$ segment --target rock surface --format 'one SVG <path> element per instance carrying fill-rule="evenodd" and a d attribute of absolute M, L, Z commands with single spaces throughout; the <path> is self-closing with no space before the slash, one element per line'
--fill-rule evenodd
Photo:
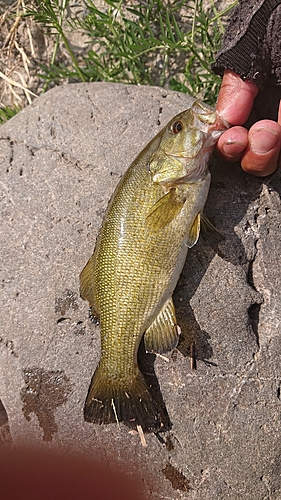
<path fill-rule="evenodd" d="M 154 367 L 173 429 L 158 435 L 146 435 L 147 447 L 142 447 L 138 434 L 133 434 L 123 425 L 98 426 L 83 422 L 83 407 L 92 375 L 99 358 L 99 331 L 88 317 L 88 305 L 79 298 L 79 274 L 92 253 L 98 228 L 109 199 L 121 175 L 144 146 L 173 115 L 186 108 L 190 101 L 187 96 L 155 88 L 96 83 L 63 86 L 48 92 L 0 128 L 1 248 L 1 280 L 2 330 L 0 336 L 0 398 L 4 406 L 1 415 L 7 414 L 13 443 L 36 443 L 41 446 L 58 447 L 125 463 L 128 473 L 137 470 L 149 499 L 236 500 L 277 500 L 281 498 L 280 389 L 281 344 L 280 340 L 281 302 L 280 173 L 267 180 L 253 178 L 241 172 L 236 166 L 212 164 L 212 184 L 205 212 L 227 238 L 214 249 L 199 242 L 190 252 L 175 294 L 178 319 L 182 329 L 182 339 L 178 348 L 166 359 L 157 356 Z M 195 342 L 197 370 L 190 370 L 190 342 Z M 2 427 L 1 441 L 9 441 Z"/>

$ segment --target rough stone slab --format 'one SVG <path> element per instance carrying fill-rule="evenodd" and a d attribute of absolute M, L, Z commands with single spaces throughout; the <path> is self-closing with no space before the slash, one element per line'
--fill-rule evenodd
<path fill-rule="evenodd" d="M 280 264 L 281 243 L 280 226 L 280 174 L 266 182 L 243 174 L 236 166 L 212 164 L 212 184 L 206 210 L 213 223 L 225 234 L 226 239 L 215 249 L 199 243 L 190 252 L 175 294 L 178 319 L 182 329 L 182 343 L 166 360 L 157 356 L 154 366 L 173 430 L 162 434 L 161 441 L 154 435 L 146 435 L 147 448 L 142 448 L 138 435 L 130 434 L 124 425 L 97 426 L 83 422 L 83 407 L 91 377 L 99 358 L 99 331 L 88 319 L 88 306 L 79 298 L 79 273 L 92 253 L 98 228 L 108 201 L 118 180 L 135 156 L 170 118 L 187 107 L 190 99 L 186 96 L 156 88 L 97 83 L 63 86 L 48 92 L 0 128 L 1 245 L 0 249 L 1 275 L 0 398 L 7 412 L 12 439 L 15 443 L 28 442 L 74 450 L 127 464 L 128 473 L 137 469 L 150 499 L 238 500 L 277 500 L 281 498 L 280 460 L 280 349 L 281 287 Z M 190 344 L 194 340 L 196 348 L 197 370 L 190 371 Z"/>

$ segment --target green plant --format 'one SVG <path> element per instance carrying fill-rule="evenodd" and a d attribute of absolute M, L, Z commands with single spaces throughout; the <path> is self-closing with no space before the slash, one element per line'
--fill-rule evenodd
<path fill-rule="evenodd" d="M 67 79 L 85 81 L 107 81 L 164 86 L 200 97 L 214 105 L 221 80 L 211 72 L 211 65 L 219 48 L 224 29 L 222 21 L 223 17 L 237 4 L 237 0 L 222 12 L 217 12 L 213 0 L 207 10 L 203 5 L 203 0 L 188 2 L 184 0 L 144 0 L 137 2 L 121 0 L 104 0 L 105 9 L 97 8 L 93 0 L 86 0 L 86 14 L 65 20 L 65 14 L 71 0 L 35 0 L 32 7 L 26 13 L 56 37 L 55 47 L 48 67 L 42 66 L 42 76 L 46 81 L 46 87 L 51 83 Z M 82 30 L 88 36 L 88 49 L 83 57 L 78 61 L 68 41 L 67 29 Z M 71 66 L 56 63 L 57 49 L 60 42 L 64 43 L 71 60 Z"/>
<path fill-rule="evenodd" d="M 0 124 L 2 124 L 4 123 L 18 113 L 21 109 L 21 107 L 15 105 L 14 107 L 4 106 L 2 107 L 1 105 L 0 110 Z"/>
<path fill-rule="evenodd" d="M 139 3 L 131 8 L 128 3 L 116 0 L 106 0 L 108 7 L 107 12 L 102 12 L 89 0 L 88 5 L 89 14 L 80 24 L 87 32 L 91 41 L 95 46 L 95 50 L 91 49 L 84 59 L 85 71 L 91 79 L 97 79 L 130 83 L 168 86 L 172 89 L 187 92 L 194 96 L 199 96 L 213 104 L 216 99 L 221 80 L 211 72 L 211 65 L 219 48 L 224 29 L 220 19 L 234 4 L 221 13 L 217 12 L 213 4 L 209 10 L 204 10 L 202 0 L 193 1 L 189 4 L 185 1 L 148 1 Z M 180 16 L 179 10 L 184 11 Z"/>
<path fill-rule="evenodd" d="M 34 20 L 48 30 L 48 33 L 56 36 L 56 39 L 53 52 L 50 63 L 50 69 L 53 66 L 56 58 L 58 46 L 61 41 L 63 42 L 71 59 L 73 65 L 78 76 L 83 81 L 87 81 L 78 63 L 74 53 L 68 41 L 63 25 L 64 17 L 71 0 L 34 0 L 33 4 L 33 8 L 27 8 L 23 16 L 27 17 L 32 16 Z"/>

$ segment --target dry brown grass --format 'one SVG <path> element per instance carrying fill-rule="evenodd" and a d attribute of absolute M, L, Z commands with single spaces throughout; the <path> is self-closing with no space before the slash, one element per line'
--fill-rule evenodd
<path fill-rule="evenodd" d="M 12 107 L 17 106 L 22 108 L 31 103 L 33 99 L 41 93 L 44 87 L 44 81 L 38 75 L 41 73 L 40 64 L 47 64 L 51 57 L 55 41 L 55 37 L 50 35 L 46 36 L 41 30 L 39 25 L 34 22 L 31 17 L 22 17 L 31 3 L 31 0 L 18 0 L 7 6 L 7 0 L 0 0 L 0 106 L 8 106 Z M 65 62 L 69 61 L 69 57 L 63 46 L 59 46 L 59 59 Z"/>
<path fill-rule="evenodd" d="M 0 106 L 18 106 L 22 107 L 31 102 L 36 93 L 39 83 L 37 76 L 36 60 L 38 55 L 38 29 L 30 19 L 23 18 L 22 15 L 26 9 L 26 5 L 24 0 L 16 0 L 18 1 L 5 8 L 1 3 L 0 30 L 1 31 L 0 40 Z M 41 38 L 41 46 L 44 45 L 44 37 L 42 33 Z M 37 31 L 37 37 L 35 36 Z"/>

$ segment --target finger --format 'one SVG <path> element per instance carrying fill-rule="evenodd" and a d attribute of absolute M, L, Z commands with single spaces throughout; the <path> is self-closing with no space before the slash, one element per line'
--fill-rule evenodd
<path fill-rule="evenodd" d="M 241 159 L 242 154 L 248 145 L 248 132 L 245 128 L 240 126 L 237 126 L 230 129 L 223 133 L 221 137 L 220 137 L 216 146 L 216 154 L 222 159 L 231 162 L 235 162 Z"/>
<path fill-rule="evenodd" d="M 248 138 L 249 143 L 242 157 L 241 164 L 244 171 L 259 176 L 267 176 L 274 172 L 278 166 L 281 147 L 281 125 L 271 120 L 263 120 L 254 124 L 249 131 Z"/>
<path fill-rule="evenodd" d="M 229 123 L 232 125 L 241 125 L 246 121 L 250 114 L 255 98 L 259 91 L 259 89 L 256 85 L 249 81 L 244 81 L 235 73 L 229 70 L 225 70 L 219 95 L 216 107 L 217 112 Z"/>

